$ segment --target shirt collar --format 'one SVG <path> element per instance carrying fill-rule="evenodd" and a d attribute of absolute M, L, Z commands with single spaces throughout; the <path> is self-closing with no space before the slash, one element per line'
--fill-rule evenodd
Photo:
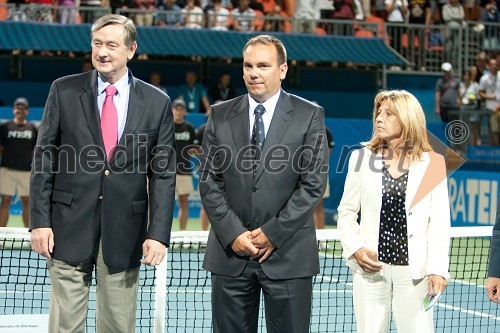
<path fill-rule="evenodd" d="M 249 107 L 252 115 L 257 105 L 262 104 L 266 110 L 266 114 L 267 113 L 271 115 L 273 114 L 279 99 L 281 91 L 281 88 L 278 92 L 263 103 L 259 103 L 255 100 L 249 95 L 248 94 L 249 103 Z"/>
<path fill-rule="evenodd" d="M 117 94 L 119 95 L 124 93 L 129 83 L 129 72 L 127 68 L 127 72 L 116 82 L 112 85 L 117 89 Z M 104 81 L 100 74 L 98 74 L 98 93 L 99 95 L 105 92 L 105 90 L 109 84 L 108 82 Z"/>

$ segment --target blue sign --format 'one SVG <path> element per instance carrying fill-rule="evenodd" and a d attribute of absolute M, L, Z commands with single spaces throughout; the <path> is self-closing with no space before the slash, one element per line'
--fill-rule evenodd
<path fill-rule="evenodd" d="M 496 211 L 499 198 L 499 191 L 500 173 L 491 172 L 463 171 L 457 171 L 448 178 L 448 185 L 449 191 L 452 226 L 486 226 L 495 224 Z"/>

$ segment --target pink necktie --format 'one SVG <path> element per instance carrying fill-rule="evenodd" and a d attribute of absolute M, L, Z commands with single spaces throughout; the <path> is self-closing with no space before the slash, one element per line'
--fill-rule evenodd
<path fill-rule="evenodd" d="M 106 151 L 107 161 L 111 160 L 111 152 L 113 148 L 117 145 L 118 135 L 118 120 L 117 111 L 115 105 L 113 101 L 113 96 L 116 94 L 117 90 L 114 86 L 110 85 L 105 89 L 106 95 L 102 109 L 101 118 L 101 128 L 104 145 Z"/>

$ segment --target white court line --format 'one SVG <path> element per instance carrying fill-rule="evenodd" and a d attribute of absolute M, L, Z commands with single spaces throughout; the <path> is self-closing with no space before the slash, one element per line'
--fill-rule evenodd
<path fill-rule="evenodd" d="M 500 318 L 490 314 L 486 314 L 482 312 L 471 310 L 466 309 L 459 307 L 454 306 L 443 303 L 438 302 L 437 306 L 456 311 L 458 311 L 476 316 L 478 316 L 499 321 L 500 321 Z"/>
<path fill-rule="evenodd" d="M 462 284 L 470 286 L 474 286 L 475 287 L 484 289 L 484 287 L 483 285 L 479 285 L 475 283 L 463 280 L 453 279 L 449 280 L 455 283 Z"/>

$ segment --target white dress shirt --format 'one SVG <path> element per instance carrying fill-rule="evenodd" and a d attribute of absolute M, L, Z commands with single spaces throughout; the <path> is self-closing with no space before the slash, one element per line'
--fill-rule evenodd
<path fill-rule="evenodd" d="M 117 92 L 113 98 L 113 101 L 117 110 L 118 122 L 118 140 L 119 142 L 123 133 L 127 117 L 129 96 L 130 90 L 128 70 L 127 70 L 126 74 L 121 78 L 113 85 L 117 90 Z M 105 90 L 109 84 L 102 79 L 100 75 L 98 75 L 98 90 L 97 103 L 99 110 L 99 114 L 101 117 L 103 105 L 106 97 Z"/>
<path fill-rule="evenodd" d="M 264 125 L 265 133 L 266 138 L 267 136 L 268 130 L 270 126 L 275 109 L 281 92 L 280 89 L 276 94 L 263 103 L 259 103 L 253 99 L 250 95 L 248 95 L 249 101 L 249 116 L 250 124 L 249 122 L 250 129 L 249 134 L 250 132 L 250 141 L 252 135 L 255 118 L 254 110 L 259 104 L 263 105 L 266 111 L 262 116 Z"/>

